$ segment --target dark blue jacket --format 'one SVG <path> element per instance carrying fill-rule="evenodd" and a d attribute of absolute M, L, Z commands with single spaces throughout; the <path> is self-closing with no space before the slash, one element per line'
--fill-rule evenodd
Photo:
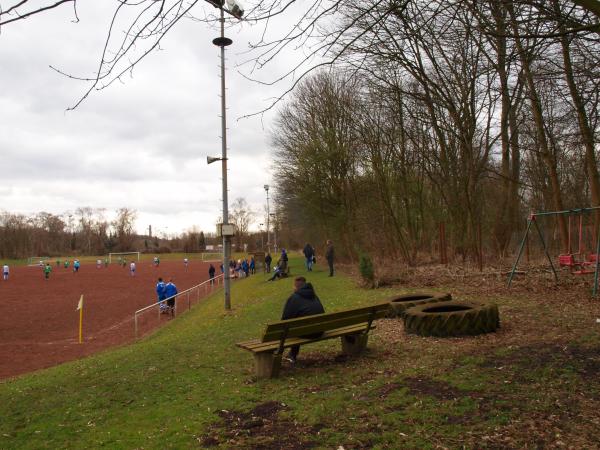
<path fill-rule="evenodd" d="M 313 247 L 309 244 L 306 244 L 306 245 L 303 250 L 303 254 L 304 254 L 306 259 L 312 259 L 314 255 L 314 251 Z"/>

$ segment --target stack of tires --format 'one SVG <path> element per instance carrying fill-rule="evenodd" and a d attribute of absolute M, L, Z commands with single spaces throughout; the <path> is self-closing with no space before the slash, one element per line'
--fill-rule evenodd
<path fill-rule="evenodd" d="M 403 318 L 407 310 L 413 307 L 434 303 L 450 301 L 452 298 L 449 293 L 444 294 L 436 293 L 416 293 L 412 294 L 406 294 L 398 296 L 390 300 L 390 313 L 389 317 L 398 317 Z"/>
<path fill-rule="evenodd" d="M 447 337 L 454 336 L 476 335 L 495 331 L 500 326 L 498 306 L 494 304 L 486 304 L 469 301 L 452 301 L 450 294 L 418 293 L 420 294 L 409 294 L 397 297 L 391 300 L 391 316 L 403 318 L 405 332 L 425 336 Z"/>

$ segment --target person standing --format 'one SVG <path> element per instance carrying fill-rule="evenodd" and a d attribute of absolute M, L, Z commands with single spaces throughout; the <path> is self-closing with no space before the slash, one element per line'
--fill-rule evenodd
<path fill-rule="evenodd" d="M 314 248 L 309 244 L 311 243 L 306 243 L 306 244 L 303 250 L 303 253 L 305 257 L 305 262 L 307 270 L 308 272 L 312 271 L 313 262 L 314 254 L 315 256 Z"/>
<path fill-rule="evenodd" d="M 327 240 L 327 243 L 325 257 L 328 263 L 329 268 L 330 272 L 329 276 L 332 277 L 334 273 L 334 249 L 333 244 L 331 240 Z"/>
<path fill-rule="evenodd" d="M 188 264 L 189 262 L 188 258 L 184 258 L 184 265 L 186 269 L 188 268 Z"/>
<path fill-rule="evenodd" d="M 162 278 L 158 278 L 158 280 L 155 290 L 156 288 L 157 298 L 157 302 L 159 303 L 159 307 L 162 313 L 166 309 L 166 305 L 162 301 L 166 299 L 165 291 L 166 285 L 163 280 Z"/>
<path fill-rule="evenodd" d="M 136 266 L 135 262 L 133 260 L 130 264 L 130 274 L 133 278 L 135 276 Z"/>
<path fill-rule="evenodd" d="M 78 272 L 80 267 L 80 263 L 78 259 L 75 259 L 73 265 L 73 270 L 76 274 Z"/>
<path fill-rule="evenodd" d="M 265 271 L 269 274 L 271 270 L 271 266 L 272 258 L 269 252 L 265 257 Z"/>
<path fill-rule="evenodd" d="M 325 311 L 321 302 L 317 296 L 311 283 L 307 283 L 305 277 L 296 277 L 294 280 L 294 293 L 288 299 L 285 304 L 281 319 L 282 321 L 302 317 L 325 313 Z M 296 363 L 297 357 L 301 346 L 292 346 L 287 358 L 292 364 Z M 301 337 L 312 338 L 319 337 L 322 333 L 307 335 Z"/>
<path fill-rule="evenodd" d="M 97 259 L 96 264 L 97 269 L 101 269 L 102 265 L 102 263 L 101 259 Z"/>
<path fill-rule="evenodd" d="M 166 283 L 165 290 L 165 297 L 167 300 L 167 307 L 171 314 L 171 316 L 174 316 L 175 308 L 175 296 L 177 295 L 178 291 L 175 284 L 171 278 L 167 284 Z"/>
<path fill-rule="evenodd" d="M 211 285 L 214 285 L 215 281 L 214 279 L 215 277 L 215 272 L 216 270 L 212 263 L 210 263 L 209 270 L 208 270 L 210 282 Z"/>
<path fill-rule="evenodd" d="M 3 280 L 7 281 L 9 277 L 9 272 L 10 272 L 8 264 L 4 264 L 3 267 Z"/>
<path fill-rule="evenodd" d="M 52 267 L 51 267 L 50 263 L 46 263 L 45 267 L 44 268 L 44 275 L 46 280 L 48 280 L 51 272 L 52 271 Z"/>
<path fill-rule="evenodd" d="M 255 268 L 256 264 L 255 261 L 254 256 L 252 256 L 249 265 L 250 273 L 253 274 L 255 274 Z"/>

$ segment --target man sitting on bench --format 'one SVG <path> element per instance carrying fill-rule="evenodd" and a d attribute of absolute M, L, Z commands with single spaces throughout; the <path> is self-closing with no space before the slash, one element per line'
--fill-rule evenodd
<path fill-rule="evenodd" d="M 325 313 L 324 309 L 320 301 L 315 292 L 311 283 L 307 283 L 304 277 L 299 276 L 294 279 L 294 292 L 287 300 L 284 308 L 281 320 L 287 320 L 307 316 Z M 291 346 L 287 359 L 294 365 L 301 346 Z M 301 337 L 314 338 L 318 337 L 323 333 L 318 333 Z"/>

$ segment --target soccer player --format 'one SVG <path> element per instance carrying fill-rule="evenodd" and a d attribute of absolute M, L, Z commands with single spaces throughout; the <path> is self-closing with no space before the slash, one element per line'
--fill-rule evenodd
<path fill-rule="evenodd" d="M 163 303 L 159 303 L 166 298 L 165 294 L 165 290 L 166 286 L 162 278 L 158 278 L 158 282 L 156 286 L 157 300 L 159 304 L 161 312 L 164 312 L 166 305 Z"/>
<path fill-rule="evenodd" d="M 210 283 L 212 285 L 214 285 L 215 281 L 214 279 L 215 277 L 215 272 L 216 270 L 212 263 L 210 263 L 210 266 L 208 271 L 209 275 Z"/>
<path fill-rule="evenodd" d="M 48 280 L 51 272 L 52 271 L 52 267 L 51 266 L 48 262 L 44 268 L 44 275 L 46 280 Z"/>
<path fill-rule="evenodd" d="M 188 264 L 188 258 L 184 258 L 184 265 L 187 270 Z"/>
<path fill-rule="evenodd" d="M 136 266 L 135 262 L 133 260 L 130 264 L 130 272 L 131 276 L 135 276 Z"/>
<path fill-rule="evenodd" d="M 74 273 L 76 273 L 78 272 L 80 267 L 80 263 L 78 259 L 75 259 L 73 265 L 73 269 Z"/>
<path fill-rule="evenodd" d="M 97 267 L 97 269 L 101 269 L 102 265 L 102 263 L 101 259 L 97 259 L 96 263 Z"/>
<path fill-rule="evenodd" d="M 175 306 L 175 296 L 177 295 L 178 291 L 175 284 L 171 278 L 167 284 L 166 283 L 165 290 L 165 298 L 167 298 L 167 306 L 172 316 L 174 316 Z"/>
<path fill-rule="evenodd" d="M 8 280 L 9 274 L 9 268 L 8 264 L 4 264 L 3 267 L 3 278 L 5 281 Z"/>

